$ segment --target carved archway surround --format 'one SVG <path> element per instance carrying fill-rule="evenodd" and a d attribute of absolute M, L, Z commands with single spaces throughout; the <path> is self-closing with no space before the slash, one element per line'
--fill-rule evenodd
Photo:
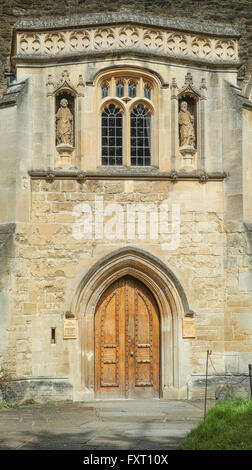
<path fill-rule="evenodd" d="M 178 391 L 186 385 L 181 382 L 181 375 L 182 333 L 182 318 L 190 312 L 185 294 L 181 285 L 170 269 L 157 258 L 142 250 L 131 248 L 122 248 L 105 257 L 91 268 L 81 282 L 73 302 L 72 311 L 78 319 L 81 357 L 81 387 L 84 399 L 94 399 L 94 318 L 97 304 L 103 292 L 116 280 L 125 275 L 129 275 L 141 281 L 153 294 L 158 306 L 160 316 L 161 358 L 160 381 L 160 398 L 179 398 Z"/>

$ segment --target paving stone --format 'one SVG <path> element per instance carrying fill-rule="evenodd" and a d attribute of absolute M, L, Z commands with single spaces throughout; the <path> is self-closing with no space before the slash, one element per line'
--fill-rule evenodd
<path fill-rule="evenodd" d="M 177 449 L 181 441 L 190 430 L 194 428 L 203 416 L 204 402 L 194 403 L 190 402 L 154 400 L 144 404 L 136 401 L 115 401 L 112 408 L 111 402 L 93 402 L 86 405 L 92 409 L 84 413 L 79 408 L 84 405 L 80 403 L 71 403 L 71 405 L 54 406 L 46 404 L 5 410 L 0 412 L 0 449 L 45 450 L 92 450 L 99 449 L 103 450 L 124 449 L 132 450 L 136 449 L 148 450 Z M 215 401 L 208 402 L 208 407 L 214 406 Z M 67 412 L 63 411 L 67 407 Z"/>

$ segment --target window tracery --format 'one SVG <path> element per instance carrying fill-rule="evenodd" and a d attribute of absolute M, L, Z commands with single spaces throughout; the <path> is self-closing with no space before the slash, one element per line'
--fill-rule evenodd
<path fill-rule="evenodd" d="M 152 101 L 157 99 L 156 94 L 157 84 L 148 77 L 140 73 L 116 73 L 110 72 L 98 80 L 98 86 L 101 90 L 100 95 L 102 100 L 100 125 L 101 141 L 100 160 L 102 165 L 110 165 L 114 166 L 118 165 L 135 166 L 149 166 L 152 164 L 151 159 L 153 143 L 152 132 L 153 134 L 153 123 L 155 120 L 156 107 Z"/>

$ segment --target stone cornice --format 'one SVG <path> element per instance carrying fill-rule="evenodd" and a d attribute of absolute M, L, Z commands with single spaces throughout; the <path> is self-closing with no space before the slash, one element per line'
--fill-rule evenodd
<path fill-rule="evenodd" d="M 223 181 L 228 175 L 224 172 L 216 172 L 208 173 L 201 171 L 194 171 L 189 173 L 172 171 L 170 172 L 161 172 L 155 169 L 131 170 L 128 169 L 118 170 L 112 168 L 95 172 L 88 172 L 77 170 L 66 170 L 68 171 L 60 170 L 30 170 L 28 173 L 32 179 L 45 179 L 49 181 L 52 181 L 56 179 L 77 179 L 79 182 L 87 180 L 138 180 L 161 181 L 171 181 L 175 183 L 178 181 L 198 181 L 201 183 L 205 183 L 209 181 Z"/>
<path fill-rule="evenodd" d="M 176 31 L 180 31 L 224 37 L 238 37 L 241 35 L 232 26 L 224 24 L 215 25 L 215 24 L 191 22 L 180 18 L 169 19 L 164 17 L 151 16 L 138 13 L 134 14 L 128 12 L 112 13 L 82 14 L 74 14 L 70 16 L 55 17 L 55 16 L 43 18 L 23 19 L 16 23 L 15 27 L 16 31 L 43 31 L 59 29 L 79 28 L 82 27 L 121 24 L 125 23 L 132 24 L 163 28 Z"/>
<path fill-rule="evenodd" d="M 48 61 L 62 59 L 79 58 L 83 56 L 131 53 L 150 56 L 158 56 L 170 59 L 224 65 L 235 65 L 239 64 L 237 35 L 232 28 L 204 27 L 198 25 L 193 28 L 187 23 L 180 22 L 179 24 L 170 20 L 156 19 L 127 15 L 123 22 L 123 15 L 119 16 L 108 15 L 95 20 L 87 17 L 81 17 L 83 22 L 74 22 L 74 18 L 58 19 L 52 24 L 49 19 L 35 21 L 31 20 L 25 20 L 16 26 L 13 54 L 14 61 Z"/>

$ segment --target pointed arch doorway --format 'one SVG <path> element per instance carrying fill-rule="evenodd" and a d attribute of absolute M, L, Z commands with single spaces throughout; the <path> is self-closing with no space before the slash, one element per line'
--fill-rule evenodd
<path fill-rule="evenodd" d="M 133 247 L 125 247 L 112 252 L 96 262 L 83 277 L 79 285 L 69 310 L 73 312 L 78 320 L 79 340 L 79 346 L 80 374 L 76 374 L 76 364 L 73 360 L 72 375 L 76 382 L 74 393 L 77 400 L 87 400 L 99 399 L 95 371 L 96 352 L 95 331 L 95 322 L 99 307 L 106 297 L 117 281 L 128 276 L 132 278 L 141 285 L 141 290 L 145 289 L 157 308 L 160 329 L 159 336 L 160 376 L 159 374 L 160 397 L 165 399 L 186 397 L 187 389 L 186 374 L 190 369 L 190 355 L 188 349 L 188 343 L 184 343 L 182 336 L 182 318 L 188 314 L 193 314 L 189 307 L 186 295 L 178 279 L 168 266 L 155 256 L 143 250 Z M 144 393 L 144 386 L 134 388 L 134 393 Z M 111 361 L 117 360 L 112 356 L 104 360 Z M 158 386 L 154 390 L 155 395 L 158 390 Z M 150 344 L 147 341 L 139 344 Z M 118 344 L 112 342 L 106 344 Z"/>
<path fill-rule="evenodd" d="M 95 316 L 95 398 L 148 398 L 159 397 L 160 377 L 160 324 L 158 307 L 152 294 L 144 284 L 132 276 L 124 276 L 110 285 L 103 294 L 97 306 Z"/>

